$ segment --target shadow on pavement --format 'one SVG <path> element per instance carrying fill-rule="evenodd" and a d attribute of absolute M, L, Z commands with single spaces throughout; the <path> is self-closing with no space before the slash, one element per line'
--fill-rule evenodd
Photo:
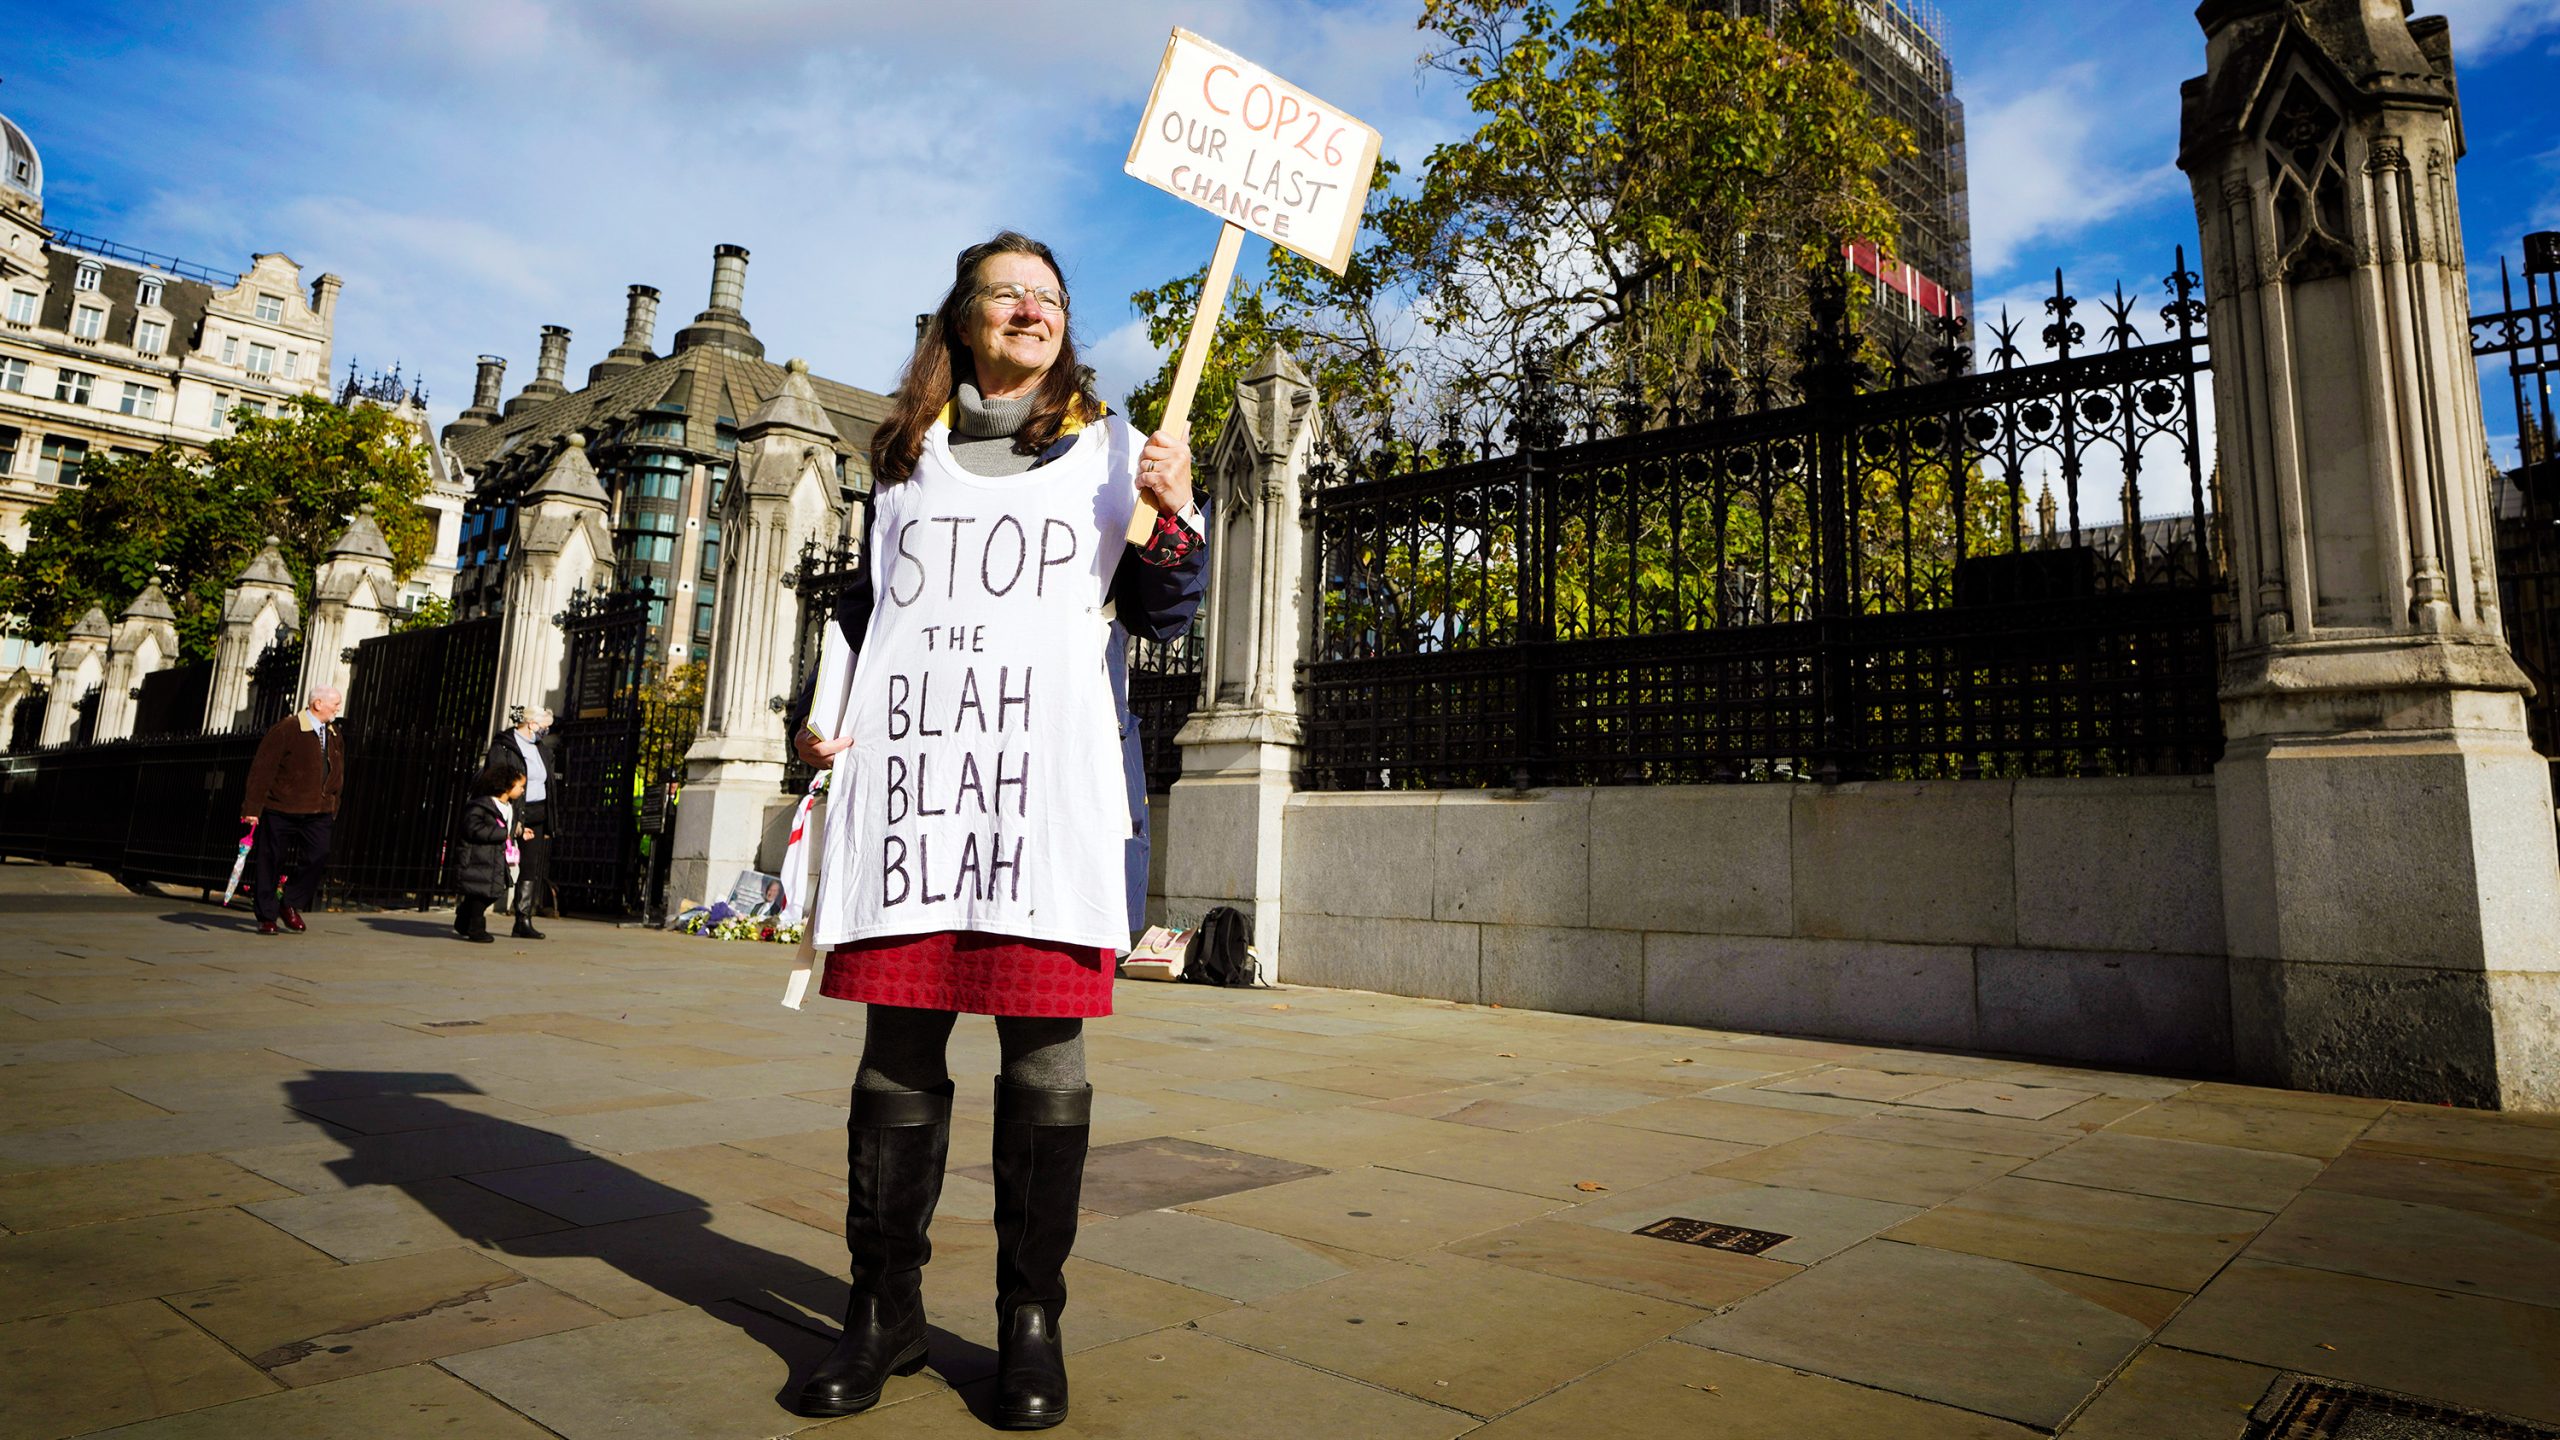
<path fill-rule="evenodd" d="M 201 931 L 223 931 L 254 933 L 258 924 L 254 915 L 244 904 L 226 909 L 208 903 L 198 908 L 185 911 L 164 913 L 158 917 L 162 922 L 185 926 Z"/>
<path fill-rule="evenodd" d="M 450 915 L 441 918 L 417 918 L 414 914 L 407 916 L 400 916 L 376 914 L 361 916 L 361 923 L 372 929 L 385 933 L 424 938 L 457 938 Z"/>
<path fill-rule="evenodd" d="M 807 1314 L 792 1296 L 828 1295 L 839 1314 L 845 1277 L 744 1243 L 712 1229 L 709 1201 L 640 1175 L 553 1132 L 455 1107 L 434 1097 L 485 1093 L 452 1073 L 316 1070 L 283 1085 L 291 1108 L 328 1123 L 353 1104 L 400 1128 L 392 1133 L 347 1133 L 339 1139 L 349 1153 L 326 1165 L 346 1186 L 389 1185 L 401 1188 L 460 1238 L 500 1255 L 527 1260 L 526 1273 L 540 1281 L 550 1260 L 584 1259 L 602 1262 L 645 1288 L 733 1324 L 793 1366 L 793 1377 L 775 1399 L 786 1407 L 803 1371 L 821 1353 L 812 1330 L 777 1317 Z M 534 1184 L 477 1187 L 493 1196 L 555 1216 L 565 1228 L 532 1234 L 493 1234 L 489 1214 L 504 1207 L 477 1204 L 447 1178 L 476 1179 L 558 1165 L 577 1166 Z M 931 1365 L 956 1386 L 992 1372 L 995 1357 L 986 1348 L 937 1328 L 931 1332 Z M 386 929 L 403 923 L 368 920 Z"/>

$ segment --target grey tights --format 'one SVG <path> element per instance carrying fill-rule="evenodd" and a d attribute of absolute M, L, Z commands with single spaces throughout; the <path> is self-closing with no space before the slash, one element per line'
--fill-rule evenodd
<path fill-rule="evenodd" d="M 867 1090 L 928 1090 L 948 1079 L 945 1049 L 957 1017 L 954 1012 L 870 1004 L 867 1008 L 866 1030 L 856 1087 Z M 1080 1018 L 995 1017 L 1001 1056 L 1001 1078 L 1016 1085 L 1055 1090 L 1077 1090 L 1087 1083 Z"/>

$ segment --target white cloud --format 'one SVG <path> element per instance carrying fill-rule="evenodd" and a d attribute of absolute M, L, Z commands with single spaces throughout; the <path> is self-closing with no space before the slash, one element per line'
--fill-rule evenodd
<path fill-rule="evenodd" d="M 2117 129 L 2102 129 L 2111 118 L 2107 102 L 2119 81 L 2094 63 L 2066 67 L 2035 89 L 1968 105 L 1968 157 L 1976 275 L 1997 276 L 2030 244 L 2071 237 L 2138 205 L 2176 191 L 2184 181 L 2165 155 L 2148 165 L 2110 154 L 2127 138 Z"/>
<path fill-rule="evenodd" d="M 2443 15 L 2450 23 L 2457 65 L 2469 60 L 2484 58 L 2530 41 L 2543 33 L 2560 30 L 2560 0 L 2433 0 L 2420 6 L 2421 13 Z"/>
<path fill-rule="evenodd" d="M 1080 352 L 1084 362 L 1095 370 L 1101 394 L 1116 407 L 1134 386 L 1156 374 L 1168 351 L 1149 342 L 1144 319 L 1131 319 L 1097 339 L 1087 341 Z"/>

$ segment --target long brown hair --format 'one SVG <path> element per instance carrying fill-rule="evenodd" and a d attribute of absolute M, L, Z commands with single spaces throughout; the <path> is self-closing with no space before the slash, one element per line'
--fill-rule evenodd
<path fill-rule="evenodd" d="M 964 380 L 976 381 L 973 357 L 960 340 L 967 311 L 978 301 L 978 270 L 987 259 L 1004 254 L 1030 255 L 1048 266 L 1065 294 L 1063 272 L 1049 246 L 1009 229 L 962 251 L 956 259 L 954 282 L 928 320 L 891 399 L 891 412 L 872 435 L 870 454 L 876 484 L 900 483 L 913 474 L 927 433 Z M 1061 340 L 1059 355 L 1039 383 L 1028 418 L 1015 435 L 1015 452 L 1036 455 L 1054 443 L 1070 414 L 1098 415 L 1103 407 L 1087 391 L 1071 331 L 1072 304 L 1060 318 Z"/>

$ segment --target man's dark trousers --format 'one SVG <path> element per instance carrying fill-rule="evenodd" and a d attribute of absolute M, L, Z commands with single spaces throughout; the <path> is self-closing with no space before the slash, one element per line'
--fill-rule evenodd
<path fill-rule="evenodd" d="M 253 840 L 254 908 L 259 922 L 274 922 L 278 917 L 278 872 L 290 868 L 282 903 L 300 913 L 315 908 L 319 878 L 330 851 L 333 813 L 296 814 L 269 810 L 262 815 Z"/>

